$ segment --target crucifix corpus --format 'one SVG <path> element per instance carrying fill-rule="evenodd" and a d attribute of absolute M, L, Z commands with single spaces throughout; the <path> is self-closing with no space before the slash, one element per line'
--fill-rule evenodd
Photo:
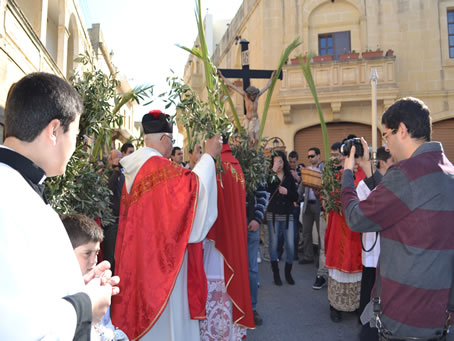
<path fill-rule="evenodd" d="M 275 71 L 271 70 L 253 70 L 249 69 L 249 58 L 248 41 L 242 40 L 240 43 L 242 52 L 241 56 L 242 62 L 242 69 L 218 69 L 218 74 L 227 86 L 237 92 L 243 97 L 246 117 L 246 129 L 249 140 L 254 146 L 258 141 L 260 122 L 257 110 L 259 97 L 265 92 L 266 92 L 271 85 Z M 250 78 L 255 79 L 269 79 L 269 80 L 265 87 L 261 90 L 253 86 L 250 86 Z M 239 88 L 225 78 L 242 78 L 243 82 L 243 89 Z M 282 71 L 278 78 L 282 80 Z"/>

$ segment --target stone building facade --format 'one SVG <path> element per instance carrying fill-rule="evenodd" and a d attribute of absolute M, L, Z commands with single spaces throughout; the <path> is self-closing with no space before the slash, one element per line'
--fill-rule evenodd
<path fill-rule="evenodd" d="M 283 139 L 288 151 L 295 149 L 305 159 L 307 149 L 313 146 L 323 147 L 318 114 L 315 109 L 314 102 L 299 65 L 292 63 L 292 59 L 313 51 L 318 57 L 312 61 L 312 71 L 328 128 L 329 144 L 338 141 L 350 134 L 362 135 L 371 142 L 371 87 L 369 77 L 372 69 L 376 69 L 379 77 L 377 90 L 378 128 L 381 129 L 381 114 L 398 98 L 412 96 L 422 99 L 431 109 L 433 120 L 433 139 L 441 141 L 449 158 L 454 161 L 454 0 L 383 0 L 379 1 L 361 0 L 244 0 L 215 49 L 213 60 L 219 68 L 241 69 L 241 49 L 238 40 L 243 39 L 249 41 L 249 64 L 251 69 L 272 69 L 277 67 L 282 52 L 298 35 L 303 43 L 293 52 L 283 71 L 283 80 L 278 83 L 274 91 L 263 136 L 272 137 L 277 136 Z M 203 91 L 203 68 L 191 55 L 186 66 L 185 80 L 195 88 Z M 244 113 L 240 96 L 233 94 L 237 112 Z M 261 88 L 266 84 L 266 80 L 252 80 L 251 84 Z M 259 112 L 263 110 L 264 98 L 259 106 Z M 378 145 L 382 144 L 379 131 Z M 368 52 L 378 52 L 372 56 Z"/>
<path fill-rule="evenodd" d="M 74 60 L 78 55 L 87 51 L 94 54 L 96 65 L 105 72 L 116 72 L 98 24 L 87 30 L 85 26 L 77 0 L 0 0 L 0 142 L 3 142 L 4 107 L 10 86 L 28 73 L 40 71 L 52 73 L 67 79 L 76 69 L 81 69 L 84 65 L 78 65 Z M 134 104 L 130 103 L 122 108 L 124 119 L 123 127 L 118 130 L 122 139 L 128 137 L 134 128 Z M 122 93 L 127 92 L 131 89 L 125 77 L 118 88 L 118 92 Z"/>

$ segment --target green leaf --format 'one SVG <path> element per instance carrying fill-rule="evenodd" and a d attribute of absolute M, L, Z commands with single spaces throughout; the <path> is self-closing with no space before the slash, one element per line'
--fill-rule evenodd
<path fill-rule="evenodd" d="M 298 36 L 284 51 L 280 59 L 279 64 L 274 75 L 270 88 L 268 89 L 267 96 L 265 101 L 264 110 L 262 115 L 260 127 L 259 132 L 259 136 L 258 140 L 260 141 L 262 140 L 263 132 L 267 117 L 267 115 L 272 96 L 276 82 L 281 72 L 283 66 L 288 59 L 291 52 L 297 47 L 301 44 L 300 38 Z M 257 150 L 261 147 L 257 144 Z"/>
<path fill-rule="evenodd" d="M 320 103 L 319 102 L 315 85 L 312 75 L 311 69 L 310 62 L 314 54 L 309 52 L 309 55 L 301 62 L 301 66 L 304 76 L 313 96 L 315 104 L 319 117 L 321 125 L 325 155 L 327 158 L 330 154 L 330 147 L 328 141 L 328 134 L 326 125 Z"/>

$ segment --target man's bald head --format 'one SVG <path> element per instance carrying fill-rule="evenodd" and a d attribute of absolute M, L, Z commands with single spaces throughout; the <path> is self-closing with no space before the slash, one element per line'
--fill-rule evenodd
<path fill-rule="evenodd" d="M 108 160 L 109 163 L 111 167 L 118 166 L 120 161 L 122 157 L 122 153 L 118 150 L 117 149 L 113 149 L 110 154 Z"/>

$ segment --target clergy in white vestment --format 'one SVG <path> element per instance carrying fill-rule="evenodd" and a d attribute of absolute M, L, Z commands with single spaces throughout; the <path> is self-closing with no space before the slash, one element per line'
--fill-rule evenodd
<path fill-rule="evenodd" d="M 24 77 L 11 87 L 5 109 L 5 143 L 0 148 L 0 272 L 1 276 L 0 293 L 0 340 L 90 340 L 91 322 L 99 322 L 109 306 L 113 281 L 102 287 L 100 278 L 94 279 L 86 287 L 67 234 L 57 214 L 49 205 L 45 196 L 43 183 L 45 178 L 63 174 L 70 157 L 74 151 L 83 105 L 76 91 L 63 79 L 47 73 L 33 73 Z"/>
<path fill-rule="evenodd" d="M 206 307 L 207 319 L 200 322 L 201 336 L 202 341 L 234 341 L 241 340 L 246 337 L 246 328 L 255 328 L 249 282 L 246 207 L 245 201 L 246 195 L 245 178 L 239 162 L 234 156 L 231 148 L 228 143 L 228 137 L 224 136 L 224 143 L 221 155 L 221 160 L 224 171 L 218 181 L 218 217 L 204 242 L 204 263 L 208 287 L 208 295 Z"/>
<path fill-rule="evenodd" d="M 155 340 L 200 340 L 199 320 L 204 319 L 207 290 L 206 278 L 203 267 L 203 252 L 201 243 L 217 218 L 217 196 L 215 158 L 220 154 L 222 146 L 220 137 L 216 136 L 206 141 L 206 152 L 192 171 L 186 169 L 168 160 L 171 153 L 173 140 L 171 123 L 168 116 L 157 109 L 143 116 L 142 122 L 145 138 L 145 147 L 122 159 L 121 163 L 124 168 L 125 184 L 122 195 L 119 226 L 115 254 L 118 274 L 123 277 L 120 295 L 113 301 L 112 314 L 112 321 L 127 334 L 130 339 Z"/>

